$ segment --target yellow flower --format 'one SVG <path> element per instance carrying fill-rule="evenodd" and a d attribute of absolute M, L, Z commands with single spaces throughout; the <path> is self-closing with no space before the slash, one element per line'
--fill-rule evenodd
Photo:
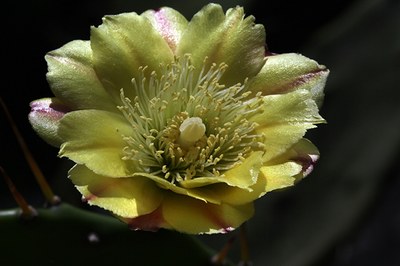
<path fill-rule="evenodd" d="M 154 230 L 165 228 L 188 233 L 211 233 L 232 231 L 253 215 L 253 201 L 273 190 L 291 186 L 310 172 L 319 156 L 317 149 L 304 136 L 307 130 L 324 121 L 318 112 L 328 71 L 325 67 L 299 54 L 274 55 L 265 50 L 265 31 L 263 25 L 255 24 L 252 16 L 245 17 L 242 7 L 230 8 L 225 14 L 219 5 L 209 4 L 202 9 L 189 21 L 173 9 L 165 7 L 155 11 L 149 10 L 140 15 L 133 13 L 106 16 L 99 27 L 92 27 L 89 41 L 73 41 L 46 55 L 49 69 L 47 77 L 55 97 L 33 101 L 29 118 L 34 129 L 50 144 L 60 147 L 59 155 L 70 159 L 77 164 L 69 171 L 69 177 L 88 203 L 109 210 L 133 229 Z"/>

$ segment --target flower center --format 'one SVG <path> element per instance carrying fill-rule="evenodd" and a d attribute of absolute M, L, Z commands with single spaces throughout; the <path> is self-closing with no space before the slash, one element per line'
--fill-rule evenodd
<path fill-rule="evenodd" d="M 127 144 L 123 151 L 125 160 L 131 160 L 138 165 L 138 170 L 167 179 L 176 184 L 183 180 L 187 180 L 198 177 L 208 177 L 221 175 L 225 171 L 231 169 L 239 164 L 254 150 L 264 150 L 262 142 L 263 136 L 255 133 L 256 123 L 251 122 L 251 117 L 261 111 L 262 99 L 260 93 L 250 98 L 251 92 L 246 90 L 246 83 L 226 87 L 218 83 L 228 65 L 223 63 L 218 66 L 213 63 L 207 71 L 205 65 L 201 70 L 197 70 L 190 62 L 190 54 L 182 58 L 178 58 L 169 65 L 163 67 L 161 77 L 153 72 L 146 78 L 146 66 L 139 69 L 141 76 L 139 80 L 132 80 L 135 89 L 133 93 L 134 99 L 127 98 L 122 88 L 121 93 L 122 105 L 118 107 L 132 127 L 132 135 L 122 137 Z"/>

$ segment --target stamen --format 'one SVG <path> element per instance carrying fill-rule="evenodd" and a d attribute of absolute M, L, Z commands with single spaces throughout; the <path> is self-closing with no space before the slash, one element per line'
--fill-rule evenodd
<path fill-rule="evenodd" d="M 132 133 L 128 136 L 122 136 L 127 146 L 123 150 L 123 160 L 132 160 L 144 172 L 159 176 L 177 184 L 182 181 L 202 176 L 219 176 L 225 171 L 237 166 L 254 150 L 264 150 L 262 143 L 263 135 L 255 133 L 256 123 L 249 122 L 251 117 L 260 112 L 263 101 L 261 95 L 256 95 L 251 99 L 251 92 L 247 90 L 247 82 L 227 87 L 218 83 L 228 66 L 223 62 L 219 65 L 213 64 L 206 70 L 205 63 L 202 69 L 196 69 L 191 63 L 190 55 L 186 55 L 182 58 L 177 58 L 170 64 L 162 67 L 160 77 L 154 71 L 147 75 L 145 66 L 139 68 L 140 77 L 132 80 L 135 98 L 129 100 L 121 89 L 121 99 L 122 105 L 118 107 L 132 127 Z"/>

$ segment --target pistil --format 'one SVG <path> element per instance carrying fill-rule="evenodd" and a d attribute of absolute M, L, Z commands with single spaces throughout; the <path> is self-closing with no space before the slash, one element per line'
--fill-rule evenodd
<path fill-rule="evenodd" d="M 180 134 L 178 140 L 178 144 L 180 144 L 182 148 L 186 150 L 192 146 L 205 135 L 206 127 L 203 122 L 201 118 L 197 117 L 191 117 L 186 119 L 185 119 L 182 123 L 179 128 Z"/>

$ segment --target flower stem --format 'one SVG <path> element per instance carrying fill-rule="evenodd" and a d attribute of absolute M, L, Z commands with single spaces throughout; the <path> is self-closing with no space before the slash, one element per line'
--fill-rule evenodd
<path fill-rule="evenodd" d="M 13 131 L 14 134 L 23 152 L 25 158 L 38 183 L 40 188 L 46 199 L 51 205 L 55 205 L 60 202 L 60 198 L 54 194 L 48 183 L 45 178 L 42 172 L 34 159 L 34 158 L 24 140 L 5 104 L 0 96 L 0 102 L 1 106 L 4 111 Z"/>
<path fill-rule="evenodd" d="M 235 236 L 232 236 L 224 246 L 217 254 L 212 257 L 211 261 L 212 265 L 223 265 L 229 251 L 230 250 L 235 239 Z"/>
<path fill-rule="evenodd" d="M 9 188 L 9 189 L 15 200 L 21 209 L 22 211 L 22 217 L 26 219 L 34 218 L 37 214 L 36 210 L 27 203 L 25 199 L 19 192 L 16 188 L 13 182 L 4 169 L 0 165 L 0 172 L 1 174 L 4 178 Z"/>
<path fill-rule="evenodd" d="M 247 236 L 246 223 L 245 223 L 241 225 L 240 230 L 240 237 L 241 255 L 241 261 L 239 265 L 242 266 L 248 266 L 252 265 L 251 261 L 250 260 L 249 249 Z"/>

